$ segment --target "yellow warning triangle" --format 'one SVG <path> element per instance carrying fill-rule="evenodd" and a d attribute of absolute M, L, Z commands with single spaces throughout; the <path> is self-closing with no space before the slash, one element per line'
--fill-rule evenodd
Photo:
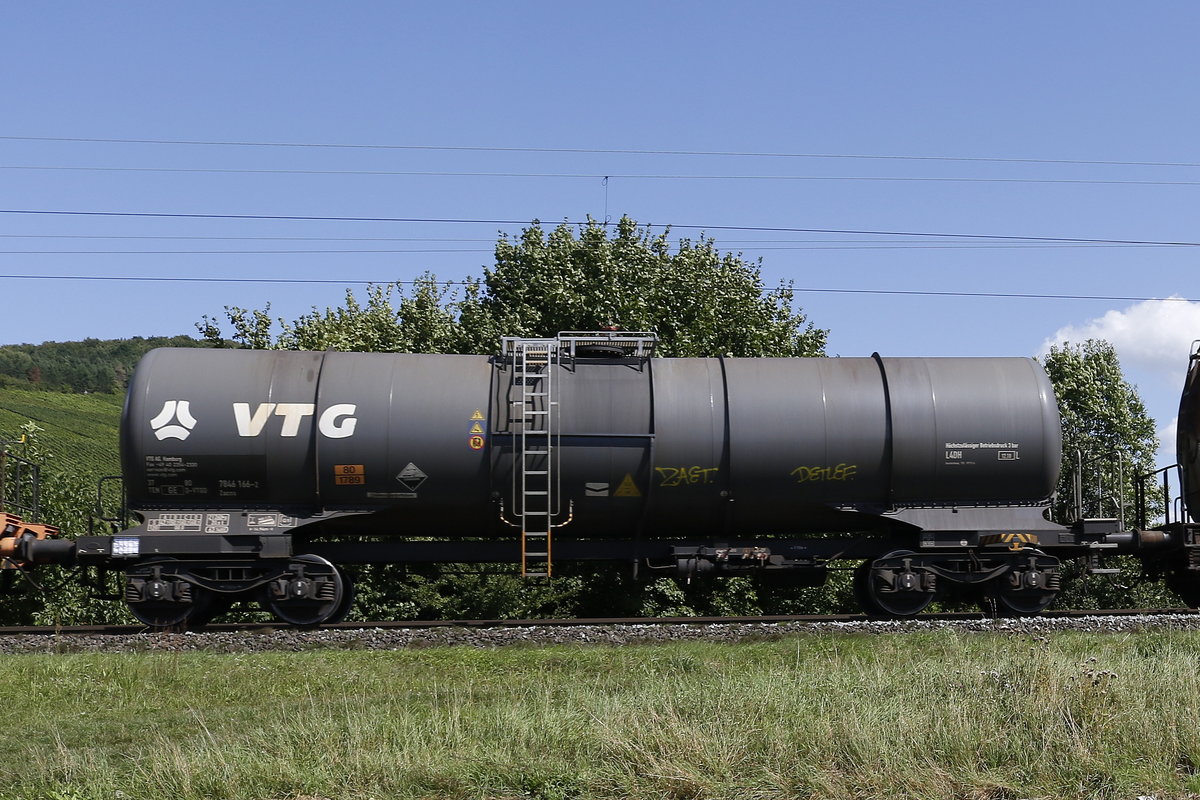
<path fill-rule="evenodd" d="M 470 418 L 470 420 L 484 420 L 485 418 L 481 409 L 476 409 L 473 414 Z"/>
<path fill-rule="evenodd" d="M 631 473 L 627 473 L 625 477 L 613 495 L 619 497 L 640 497 L 641 493 L 633 479 Z"/>
<path fill-rule="evenodd" d="M 484 432 L 482 426 L 477 422 L 473 424 L 470 430 L 470 434 L 481 434 Z"/>

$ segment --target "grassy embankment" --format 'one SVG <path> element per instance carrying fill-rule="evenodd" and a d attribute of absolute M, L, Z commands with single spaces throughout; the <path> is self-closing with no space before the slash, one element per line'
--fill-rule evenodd
<path fill-rule="evenodd" d="M 40 448 L 54 454 L 49 468 L 71 470 L 90 478 L 119 473 L 118 450 L 118 430 L 124 394 L 71 394 L 0 387 L 0 440 L 13 440 L 20 437 L 22 424 L 32 421 L 44 430 L 38 436 Z M 9 448 L 19 454 L 23 451 L 18 443 Z"/>
<path fill-rule="evenodd" d="M 1134 635 L 991 635 L 942 632 L 894 636 L 810 635 L 738 645 L 702 644 L 581 648 L 427 649 L 394 652 L 316 651 L 298 653 L 9 656 L 0 672 L 0 746 L 7 768 L 0 777 L 0 798 L 338 798 L 446 797 L 627 798 L 1084 798 L 1187 797 L 1200 792 L 1200 675 L 1200 633 L 1153 632 Z"/>

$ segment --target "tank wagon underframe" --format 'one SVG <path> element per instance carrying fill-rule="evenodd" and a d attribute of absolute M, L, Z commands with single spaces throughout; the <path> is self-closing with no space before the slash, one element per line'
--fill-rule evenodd
<path fill-rule="evenodd" d="M 925 538 L 919 551 L 900 546 L 913 537 L 761 538 L 702 544 L 689 540 L 564 540 L 555 545 L 559 562 L 620 562 L 648 574 L 669 574 L 689 579 L 739 575 L 772 575 L 795 585 L 819 586 L 838 564 L 863 561 L 856 569 L 857 597 L 867 612 L 889 616 L 908 616 L 920 612 L 939 596 L 967 596 L 1011 613 L 1037 613 L 1052 602 L 1061 585 L 1059 556 L 1095 559 L 1100 548 L 1113 549 L 1116 545 L 1100 542 L 1041 548 L 1036 535 L 1005 532 L 976 532 L 970 547 L 961 547 L 962 540 L 938 542 Z M 141 535 L 133 552 L 129 537 L 81 537 L 75 542 L 74 563 L 126 571 L 125 598 L 136 615 L 160 626 L 202 622 L 204 617 L 224 610 L 232 600 L 255 599 L 285 621 L 305 625 L 329 621 L 348 610 L 349 580 L 344 573 L 344 565 L 512 563 L 520 558 L 520 542 L 515 540 L 461 541 L 329 541 L 300 539 L 287 534 L 255 536 Z M 305 580 L 293 577 L 299 567 Z"/>
<path fill-rule="evenodd" d="M 1061 588 L 1062 559 L 1079 559 L 1089 571 L 1105 573 L 1104 556 L 1131 552 L 1188 597 L 1200 600 L 1200 528 L 1182 516 L 1155 530 L 1121 531 L 1117 520 L 1083 520 L 1069 527 L 1049 522 L 1045 514 L 1061 461 L 1059 419 L 1050 382 L 1034 360 L 1015 358 L 656 358 L 649 334 L 578 333 L 547 339 L 504 339 L 499 357 L 184 349 L 152 351 L 132 378 L 122 424 L 122 460 L 128 502 L 144 522 L 120 533 L 66 541 L 13 533 L 0 536 L 0 554 L 14 563 L 63 562 L 124 573 L 124 599 L 137 617 L 156 626 L 199 625 L 236 601 L 256 601 L 290 624 L 316 625 L 345 614 L 354 594 L 346 565 L 508 563 L 528 577 L 547 577 L 563 562 L 616 562 L 640 575 L 708 576 L 761 574 L 818 586 L 831 569 L 854 569 L 860 602 L 869 613 L 909 617 L 939 597 L 977 599 L 1003 612 L 1038 613 Z M 1194 354 L 1179 421 L 1184 500 L 1197 497 L 1200 420 L 1197 359 Z"/>

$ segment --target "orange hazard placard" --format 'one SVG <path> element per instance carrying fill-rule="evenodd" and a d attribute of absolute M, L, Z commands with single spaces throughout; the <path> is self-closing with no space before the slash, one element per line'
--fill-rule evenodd
<path fill-rule="evenodd" d="M 365 484 L 365 469 L 364 465 L 358 464 L 339 464 L 334 466 L 334 481 L 335 485 L 361 485 Z"/>

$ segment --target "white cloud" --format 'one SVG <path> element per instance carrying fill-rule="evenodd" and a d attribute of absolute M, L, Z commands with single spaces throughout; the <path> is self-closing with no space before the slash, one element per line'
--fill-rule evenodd
<path fill-rule="evenodd" d="M 1200 302 L 1186 301 L 1176 295 L 1168 299 L 1143 301 L 1122 310 L 1111 310 L 1102 316 L 1077 325 L 1069 325 L 1060 329 L 1043 342 L 1038 355 L 1046 355 L 1051 345 L 1060 345 L 1065 341 L 1080 343 L 1088 339 L 1105 339 L 1114 346 L 1124 369 L 1142 370 L 1177 381 L 1185 369 L 1191 343 L 1200 337 Z"/>
<path fill-rule="evenodd" d="M 1157 465 L 1161 467 L 1176 463 L 1176 441 L 1178 421 L 1177 415 L 1168 424 L 1157 431 L 1157 435 L 1159 439 L 1159 447 L 1157 459 Z"/>

